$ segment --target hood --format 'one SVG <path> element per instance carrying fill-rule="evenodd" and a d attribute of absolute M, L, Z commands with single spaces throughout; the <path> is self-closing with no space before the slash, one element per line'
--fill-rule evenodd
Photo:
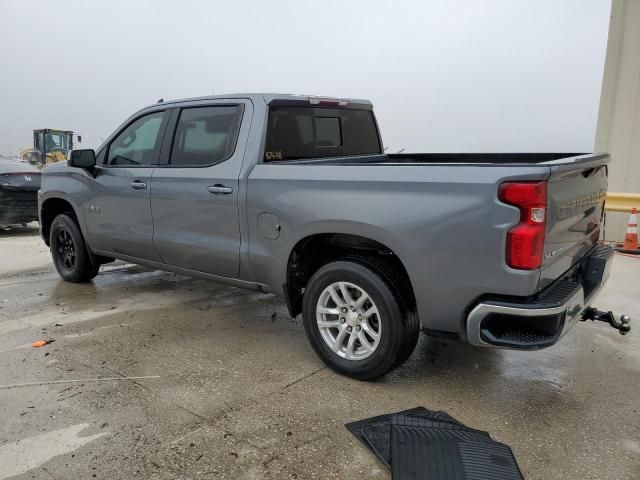
<path fill-rule="evenodd" d="M 0 189 L 5 190 L 39 190 L 41 182 L 41 173 L 39 169 L 25 162 L 0 161 Z"/>
<path fill-rule="evenodd" d="M 40 170 L 38 168 L 26 162 L 18 161 L 4 160 L 0 159 L 0 175 L 8 173 L 34 172 L 40 173 Z"/>

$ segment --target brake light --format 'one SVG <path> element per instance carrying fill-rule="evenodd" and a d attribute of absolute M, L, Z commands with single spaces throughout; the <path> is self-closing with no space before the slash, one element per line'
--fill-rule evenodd
<path fill-rule="evenodd" d="M 330 99 L 314 98 L 309 97 L 309 102 L 311 105 L 322 106 L 339 106 L 343 107 L 348 105 L 348 101 Z"/>
<path fill-rule="evenodd" d="M 507 182 L 500 185 L 498 195 L 501 202 L 518 207 L 520 211 L 520 223 L 507 232 L 506 253 L 506 263 L 511 267 L 516 269 L 533 270 L 538 268 L 542 265 L 544 249 L 544 243 L 546 224 L 547 193 L 546 188 L 546 182 Z"/>

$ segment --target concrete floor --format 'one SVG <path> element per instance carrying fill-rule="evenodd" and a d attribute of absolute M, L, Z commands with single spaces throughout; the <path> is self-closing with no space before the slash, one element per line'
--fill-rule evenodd
<path fill-rule="evenodd" d="M 60 282 L 34 229 L 0 233 L 0 478 L 106 478 L 295 478 L 386 479 L 390 473 L 343 428 L 345 422 L 416 406 L 444 410 L 471 427 L 488 430 L 495 439 L 511 445 L 526 479 L 640 479 L 640 331 L 623 337 L 605 324 L 580 324 L 559 344 L 545 351 L 526 353 L 473 348 L 457 342 L 423 338 L 406 365 L 378 382 L 366 383 L 344 378 L 323 367 L 307 343 L 300 319 L 290 320 L 281 299 L 124 264 L 108 265 L 91 284 L 77 285 Z M 597 306 L 640 319 L 640 260 L 618 256 L 607 289 L 601 293 Z M 30 347 L 32 341 L 45 338 L 56 341 L 42 348 Z"/>

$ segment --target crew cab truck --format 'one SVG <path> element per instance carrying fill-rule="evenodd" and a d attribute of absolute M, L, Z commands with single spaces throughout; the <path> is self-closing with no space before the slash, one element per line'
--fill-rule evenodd
<path fill-rule="evenodd" d="M 399 366 L 412 354 L 421 330 L 427 334 L 458 337 L 473 345 L 527 350 L 549 347 L 561 338 L 581 317 L 608 276 L 614 250 L 598 243 L 607 183 L 607 154 L 551 153 L 485 154 L 385 154 L 371 105 L 369 101 L 273 94 L 240 94 L 161 102 L 140 110 L 124 122 L 97 150 L 73 150 L 68 162 L 49 165 L 44 168 L 38 206 L 43 237 L 51 249 L 54 264 L 64 281 L 90 282 L 102 264 L 116 259 L 283 296 L 293 317 L 301 313 L 308 340 L 324 362 L 338 372 L 360 379 L 374 379 Z"/>

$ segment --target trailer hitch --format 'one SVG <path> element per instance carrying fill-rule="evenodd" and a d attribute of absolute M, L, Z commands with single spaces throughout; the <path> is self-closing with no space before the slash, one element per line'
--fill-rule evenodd
<path fill-rule="evenodd" d="M 605 312 L 592 307 L 587 307 L 582 314 L 581 321 L 591 320 L 594 321 L 601 321 L 609 323 L 614 328 L 618 330 L 621 335 L 626 335 L 631 330 L 630 321 L 630 317 L 627 315 L 621 315 L 619 322 L 611 311 Z"/>

